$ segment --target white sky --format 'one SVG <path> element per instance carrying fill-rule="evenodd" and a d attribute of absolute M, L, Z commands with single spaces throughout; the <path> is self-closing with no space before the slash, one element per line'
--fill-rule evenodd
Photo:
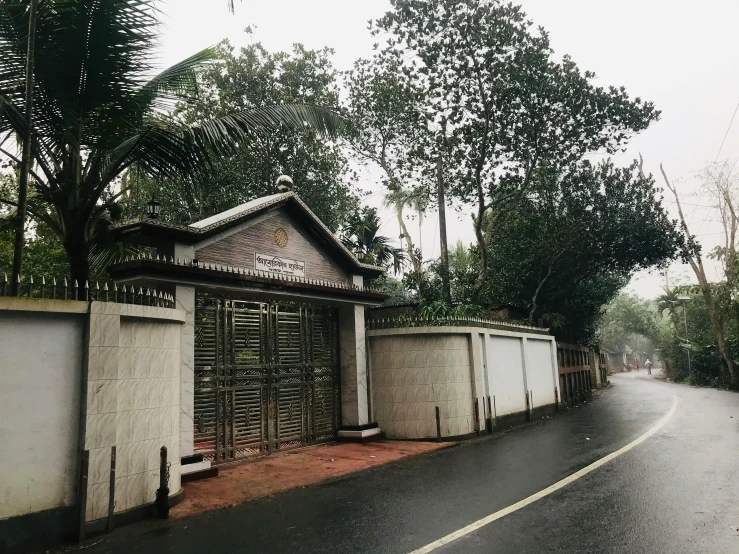
<path fill-rule="evenodd" d="M 628 151 L 615 160 L 625 166 L 641 152 L 645 159 L 645 170 L 658 176 L 660 161 L 678 186 L 684 205 L 691 229 L 708 251 L 719 240 L 719 227 L 705 197 L 698 194 L 695 172 L 716 158 L 739 99 L 739 3 L 727 0 L 704 0 L 698 3 L 681 0 L 622 0 L 613 3 L 600 0 L 521 0 L 528 15 L 549 32 L 556 55 L 570 54 L 580 67 L 597 73 L 599 84 L 625 86 L 631 95 L 654 101 L 662 113 L 662 120 L 634 139 Z M 248 25 L 257 25 L 254 38 L 270 50 L 287 50 L 297 41 L 309 48 L 333 47 L 336 53 L 333 59 L 336 69 L 349 69 L 356 58 L 371 56 L 373 39 L 367 30 L 367 20 L 381 16 L 390 6 L 387 0 L 242 0 L 233 16 L 227 12 L 227 0 L 170 0 L 163 5 L 165 27 L 162 44 L 162 64 L 170 64 L 227 37 L 237 46 L 251 40 L 242 31 Z M 469 216 L 451 213 L 448 219 L 450 244 L 460 239 L 469 244 L 475 240 Z M 645 298 L 659 295 L 665 279 L 656 274 L 639 274 L 628 287 Z M 423 222 L 423 249 L 426 260 L 438 254 L 438 219 L 430 212 Z M 733 161 L 739 158 L 739 113 L 718 158 Z M 381 205 L 381 191 L 374 172 L 366 172 L 363 187 L 373 193 L 370 204 Z M 695 280 L 687 267 L 676 263 L 670 270 L 670 282 Z M 390 213 L 383 213 L 383 235 L 398 237 L 399 227 Z M 412 222 L 408 227 L 417 242 L 418 226 Z"/>

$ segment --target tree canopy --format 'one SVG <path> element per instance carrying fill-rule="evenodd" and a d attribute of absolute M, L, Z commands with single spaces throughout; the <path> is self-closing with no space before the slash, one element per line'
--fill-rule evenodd
<path fill-rule="evenodd" d="M 155 63 L 160 24 L 155 0 L 50 0 L 41 2 L 38 9 L 32 142 L 32 165 L 28 212 L 57 235 L 66 252 L 73 279 L 83 283 L 88 277 L 90 244 L 125 189 L 121 189 L 121 175 L 134 165 L 159 178 L 192 175 L 208 165 L 215 155 L 229 155 L 237 145 L 286 123 L 302 130 L 307 126 L 328 134 L 334 133 L 342 121 L 331 112 L 303 105 L 280 105 L 233 113 L 191 125 L 171 116 L 170 110 L 176 101 L 193 101 L 198 97 L 197 70 L 212 61 L 218 53 L 210 47 L 157 74 Z M 0 135 L 4 144 L 9 134 L 17 145 L 29 134 L 24 122 L 24 93 L 23 88 L 28 28 L 29 0 L 4 0 L 0 14 Z M 16 163 L 21 160 L 6 146 L 0 152 Z M 15 204 L 11 198 L 1 198 L 5 204 Z"/>
<path fill-rule="evenodd" d="M 357 210 L 358 191 L 355 177 L 339 143 L 329 140 L 312 130 L 296 130 L 294 126 L 277 126 L 268 134 L 256 134 L 228 155 L 220 157 L 218 162 L 191 177 L 179 176 L 166 186 L 143 173 L 132 172 L 129 176 L 132 193 L 128 213 L 132 216 L 144 213 L 146 203 L 153 193 L 162 204 L 162 218 L 178 223 L 189 223 L 220 212 L 257 197 L 273 194 L 275 179 L 282 174 L 289 174 L 295 182 L 295 190 L 328 227 L 336 231 L 345 224 L 349 215 Z M 299 103 L 322 106 L 338 110 L 338 91 L 337 74 L 331 63 L 331 49 L 308 50 L 299 44 L 294 45 L 291 52 L 268 52 L 259 42 L 236 50 L 226 41 L 217 47 L 215 60 L 199 72 L 197 80 L 201 93 L 197 102 L 179 103 L 175 116 L 193 126 L 233 113 L 266 108 L 270 106 Z"/>
<path fill-rule="evenodd" d="M 561 169 L 579 160 L 585 153 L 598 150 L 613 153 L 623 146 L 631 134 L 644 129 L 659 116 L 652 103 L 630 98 L 624 88 L 594 86 L 593 72 L 582 72 L 568 56 L 556 62 L 547 32 L 534 26 L 520 7 L 500 0 L 392 0 L 393 9 L 376 23 L 376 34 L 389 32 L 388 48 L 402 52 L 408 60 L 404 70 L 424 91 L 427 114 L 448 162 L 446 179 L 453 199 L 475 205 L 473 220 L 481 256 L 479 280 L 486 280 L 490 264 L 487 254 L 490 234 L 485 232 L 485 224 L 504 212 L 517 197 L 530 189 L 533 177 L 541 165 Z"/>

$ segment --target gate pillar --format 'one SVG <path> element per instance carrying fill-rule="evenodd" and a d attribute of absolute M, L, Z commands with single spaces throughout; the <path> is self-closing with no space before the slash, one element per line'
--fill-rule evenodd
<path fill-rule="evenodd" d="M 351 440 L 365 440 L 371 437 L 378 436 L 381 432 L 376 423 L 370 422 L 369 409 L 367 370 L 367 358 L 365 338 L 365 306 L 355 305 L 339 307 L 339 344 L 341 411 L 341 427 L 338 434 L 340 439 Z M 361 276 L 353 276 L 353 284 L 360 286 L 363 284 Z"/>
<path fill-rule="evenodd" d="M 369 423 L 367 379 L 367 367 L 365 345 L 365 323 L 363 306 L 351 305 L 339 308 L 340 376 L 341 412 L 342 426 L 362 426 Z"/>
<path fill-rule="evenodd" d="M 181 388 L 180 411 L 180 448 L 181 456 L 188 456 L 193 454 L 194 424 L 194 324 L 195 298 L 195 288 L 191 286 L 183 286 L 177 285 L 175 293 L 176 307 L 186 313 L 186 320 L 181 329 L 180 343 L 181 347 Z"/>

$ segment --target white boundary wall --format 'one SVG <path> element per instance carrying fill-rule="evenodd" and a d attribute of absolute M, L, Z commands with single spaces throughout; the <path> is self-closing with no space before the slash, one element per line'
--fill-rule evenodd
<path fill-rule="evenodd" d="M 48 510 L 69 508 L 77 503 L 81 450 L 90 451 L 85 521 L 105 518 L 108 513 L 110 482 L 111 447 L 116 446 L 115 513 L 154 503 L 159 481 L 159 447 L 167 446 L 171 463 L 169 487 L 171 495 L 180 491 L 180 357 L 185 311 L 127 304 L 15 298 L 0 298 L 0 497 L 0 520 Z"/>
<path fill-rule="evenodd" d="M 0 519 L 72 505 L 76 502 L 79 438 L 79 425 L 85 315 L 70 313 L 0 312 L 0 470 Z"/>
<path fill-rule="evenodd" d="M 547 335 L 474 327 L 411 327 L 367 331 L 369 350 L 369 364 L 372 416 L 390 438 L 436 438 L 435 406 L 440 408 L 441 437 L 463 436 L 484 429 L 486 419 L 497 419 L 507 416 L 530 416 L 535 410 L 556 406 L 558 379 L 555 338 Z M 478 406 L 478 422 L 475 413 L 475 402 Z"/>

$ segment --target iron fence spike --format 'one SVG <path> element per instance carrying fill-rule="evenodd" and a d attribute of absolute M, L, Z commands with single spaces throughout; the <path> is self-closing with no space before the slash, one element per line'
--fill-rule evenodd
<path fill-rule="evenodd" d="M 31 275 L 30 278 L 30 285 L 33 285 L 34 283 L 33 279 L 33 275 Z"/>
<path fill-rule="evenodd" d="M 57 286 L 57 282 L 55 277 L 53 277 L 53 283 L 52 283 L 55 288 Z"/>
<path fill-rule="evenodd" d="M 124 295 L 125 295 L 127 291 L 125 283 L 122 288 L 122 291 Z"/>
<path fill-rule="evenodd" d="M 104 284 L 104 288 L 103 289 L 105 292 L 109 291 L 108 285 L 106 281 Z"/>

